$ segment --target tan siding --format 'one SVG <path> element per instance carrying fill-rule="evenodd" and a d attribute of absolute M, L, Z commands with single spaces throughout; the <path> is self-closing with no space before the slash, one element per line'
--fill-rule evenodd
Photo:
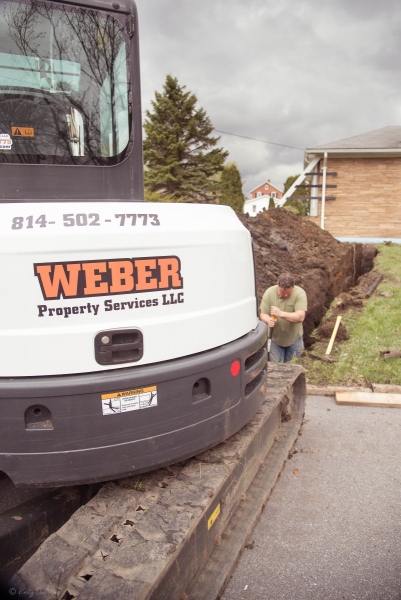
<path fill-rule="evenodd" d="M 337 172 L 337 177 L 327 176 L 327 184 L 336 183 L 338 188 L 330 188 L 326 190 L 326 195 L 337 197 L 335 201 L 327 201 L 325 205 L 325 229 L 336 237 L 368 237 L 401 238 L 401 159 L 395 158 L 359 158 L 339 159 L 329 158 L 327 163 L 328 171 Z M 321 214 L 321 201 L 319 201 L 319 213 L 317 217 L 307 217 L 320 226 Z"/>

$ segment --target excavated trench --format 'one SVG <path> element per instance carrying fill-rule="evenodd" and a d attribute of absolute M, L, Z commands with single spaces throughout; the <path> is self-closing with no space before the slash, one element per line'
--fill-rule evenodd
<path fill-rule="evenodd" d="M 305 289 L 308 299 L 308 310 L 304 325 L 304 340 L 306 349 L 316 341 L 311 335 L 321 322 L 334 298 L 341 297 L 344 303 L 359 302 L 360 289 L 356 295 L 351 292 L 356 286 L 368 289 L 377 275 L 372 273 L 374 259 L 377 254 L 377 248 L 368 244 L 339 242 L 328 232 L 323 230 L 306 218 L 300 217 L 284 209 L 278 208 L 259 213 L 255 218 L 244 215 L 238 215 L 244 226 L 248 228 L 253 238 L 257 276 L 257 285 L 258 301 L 260 302 L 266 288 L 277 283 L 278 274 L 287 270 L 294 275 L 297 284 Z"/>

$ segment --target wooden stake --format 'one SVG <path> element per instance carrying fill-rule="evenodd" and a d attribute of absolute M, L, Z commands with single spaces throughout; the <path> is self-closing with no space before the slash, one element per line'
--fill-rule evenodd
<path fill-rule="evenodd" d="M 333 332 L 328 345 L 325 355 L 326 356 L 330 355 L 334 342 L 340 323 L 342 317 L 341 316 L 337 316 L 336 322 L 334 327 Z"/>

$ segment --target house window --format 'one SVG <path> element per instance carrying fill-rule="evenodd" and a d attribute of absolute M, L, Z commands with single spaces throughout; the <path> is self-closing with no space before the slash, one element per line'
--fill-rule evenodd
<path fill-rule="evenodd" d="M 256 212 L 256 204 L 252 205 L 252 208 L 253 212 Z"/>
<path fill-rule="evenodd" d="M 268 184 L 265 185 L 265 190 L 268 190 L 269 188 Z"/>
<path fill-rule="evenodd" d="M 271 192 L 271 198 L 276 198 L 277 197 L 276 192 Z"/>
<path fill-rule="evenodd" d="M 262 192 L 257 192 L 256 195 L 257 198 L 262 197 Z"/>

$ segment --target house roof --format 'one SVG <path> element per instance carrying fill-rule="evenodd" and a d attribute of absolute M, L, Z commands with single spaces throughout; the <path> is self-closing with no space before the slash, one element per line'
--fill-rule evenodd
<path fill-rule="evenodd" d="M 372 155 L 386 153 L 401 153 L 401 126 L 389 126 L 360 135 L 321 145 L 306 149 L 306 154 L 320 154 L 326 151 L 330 153 L 341 154 L 356 153 Z"/>
<path fill-rule="evenodd" d="M 282 193 L 282 190 L 281 190 L 272 184 L 271 183 L 269 180 L 266 180 L 251 190 L 250 191 L 249 193 L 251 193 L 259 189 L 261 186 L 268 185 L 275 190 L 281 193 Z"/>

